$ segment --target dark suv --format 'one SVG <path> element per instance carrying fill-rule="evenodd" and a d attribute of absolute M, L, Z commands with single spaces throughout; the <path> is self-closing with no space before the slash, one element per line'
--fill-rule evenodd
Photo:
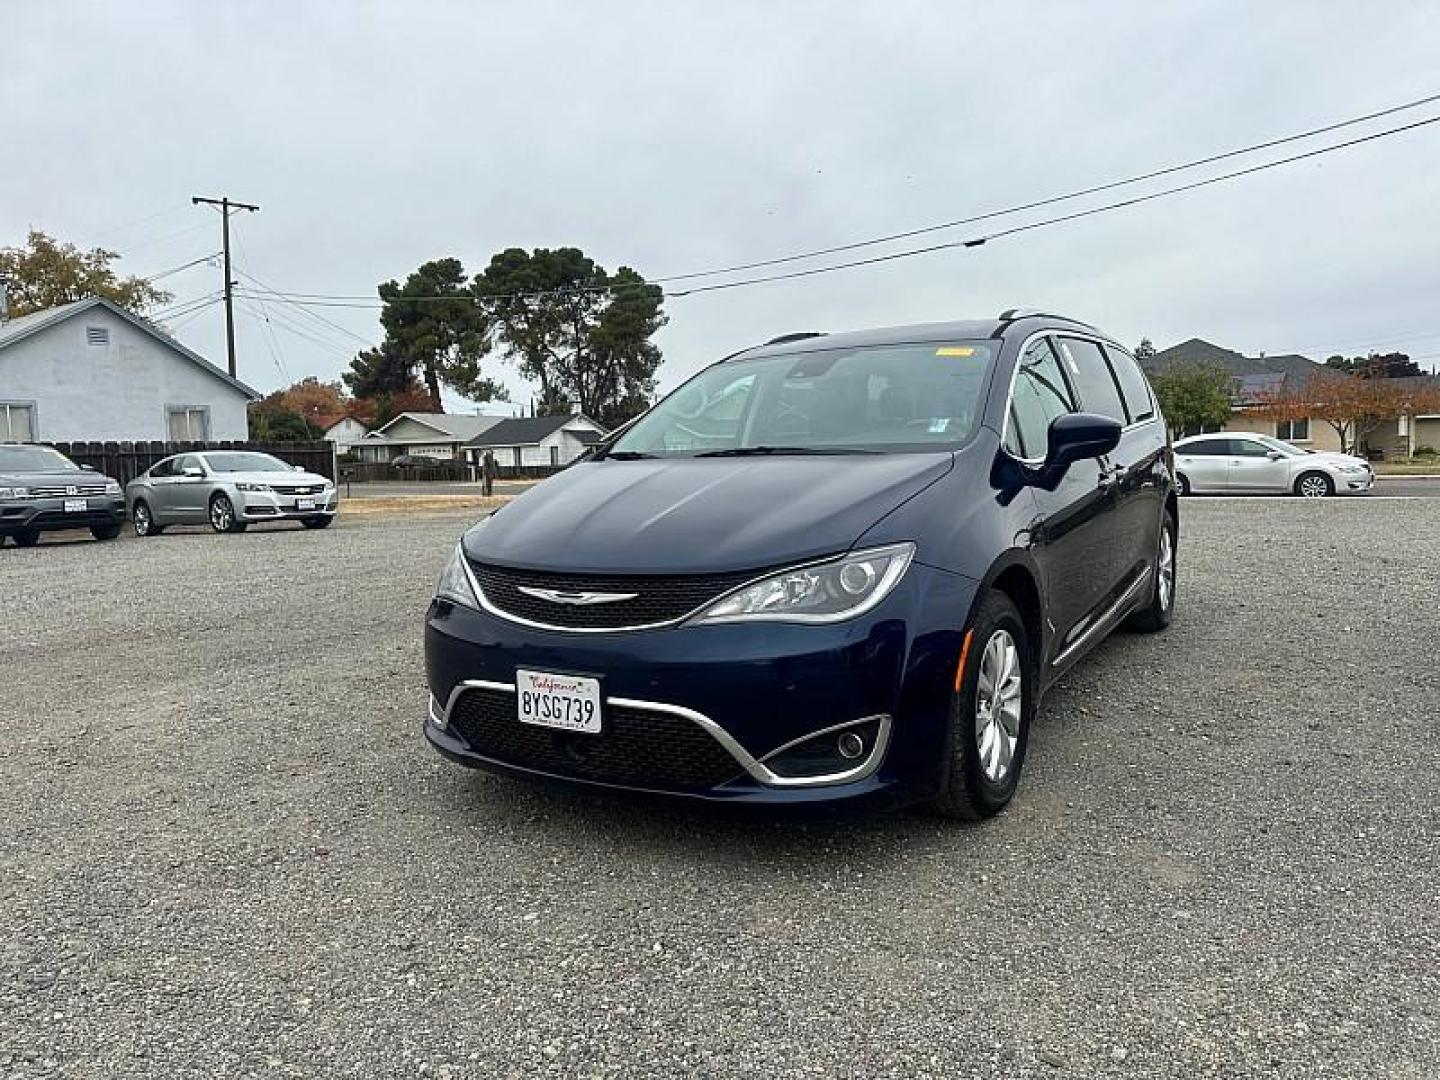
<path fill-rule="evenodd" d="M 1094 327 L 1058 316 L 1010 311 L 995 319 L 847 333 L 790 335 L 734 355 L 700 372 L 585 460 L 519 497 L 466 533 L 441 577 L 426 620 L 425 645 L 431 699 L 425 733 L 437 750 L 462 763 L 588 783 L 743 802 L 854 800 L 927 803 L 948 814 L 980 818 L 999 811 L 1015 792 L 1040 694 L 1119 623 L 1156 631 L 1169 624 L 1174 599 L 1178 516 L 1168 436 L 1153 395 L 1133 356 Z"/>
<path fill-rule="evenodd" d="M 97 540 L 110 540 L 118 536 L 125 516 L 124 495 L 118 482 L 77 464 L 51 447 L 31 444 L 0 444 L 0 545 L 9 536 L 21 547 L 35 546 L 42 532 L 88 528 Z"/>

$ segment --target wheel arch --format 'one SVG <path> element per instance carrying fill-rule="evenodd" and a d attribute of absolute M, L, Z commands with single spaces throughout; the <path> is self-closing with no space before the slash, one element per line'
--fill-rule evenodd
<path fill-rule="evenodd" d="M 1033 650 L 1036 663 L 1040 664 L 1046 653 L 1047 643 L 1045 629 L 1044 602 L 1037 568 L 1023 551 L 1016 549 L 1007 552 L 995 561 L 980 583 L 967 624 L 972 620 L 986 593 L 992 589 L 1002 592 L 1011 600 L 1019 611 Z"/>

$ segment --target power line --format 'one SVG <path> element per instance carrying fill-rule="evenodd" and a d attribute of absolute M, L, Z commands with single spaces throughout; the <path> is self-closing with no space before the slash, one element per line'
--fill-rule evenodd
<path fill-rule="evenodd" d="M 262 281 L 242 268 L 239 271 L 241 277 L 246 278 L 266 294 L 277 302 L 295 306 L 296 310 L 308 316 L 323 325 L 348 336 L 367 348 L 373 345 L 372 341 L 317 313 L 297 304 L 280 291 Z M 254 298 L 258 301 L 262 298 L 257 294 Z"/>
<path fill-rule="evenodd" d="M 1356 117 L 1078 190 L 954 220 L 836 246 L 715 269 L 655 277 L 645 283 L 652 285 L 714 276 L 787 263 L 873 246 L 1006 216 L 1107 191 L 1343 129 L 1440 100 L 1440 92 Z M 680 297 L 694 293 L 805 276 L 958 247 L 977 246 L 998 237 L 1183 192 L 1354 145 L 1428 124 L 1434 119 L 1408 125 L 1162 191 L 996 233 L 974 240 L 935 245 L 867 260 L 859 260 L 783 275 L 777 275 L 666 292 L 666 297 Z M 276 293 L 291 301 L 326 301 L 304 306 L 357 307 L 381 307 L 384 303 L 364 294 Z M 541 292 L 503 294 L 476 298 L 477 302 L 487 300 L 542 298 L 560 293 L 609 292 L 613 286 L 597 285 Z M 408 296 L 405 301 L 434 302 L 454 301 L 456 296 Z"/>
<path fill-rule="evenodd" d="M 672 282 L 731 273 L 800 261 L 821 256 L 840 253 L 932 233 L 1060 203 L 1188 170 L 1317 136 L 1439 101 L 1440 92 L 1361 116 L 1328 124 L 1297 133 L 1238 148 L 1070 192 L 971 216 L 844 244 L 717 269 L 656 277 L 654 282 Z"/>
<path fill-rule="evenodd" d="M 140 279 L 148 282 L 154 282 L 182 271 L 201 264 L 210 262 L 222 253 L 214 252 L 164 271 L 144 276 Z"/>

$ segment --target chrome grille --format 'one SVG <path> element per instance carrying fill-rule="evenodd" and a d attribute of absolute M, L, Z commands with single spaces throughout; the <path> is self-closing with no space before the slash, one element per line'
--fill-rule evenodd
<path fill-rule="evenodd" d="M 36 497 L 96 497 L 105 495 L 105 486 L 53 485 L 45 486 L 32 486 L 28 489 L 31 496 Z"/>
<path fill-rule="evenodd" d="M 287 495 L 299 495 L 318 494 L 324 491 L 323 485 L 308 485 L 292 486 L 273 484 L 272 488 L 275 493 Z"/>
<path fill-rule="evenodd" d="M 764 569 L 702 575 L 584 575 L 511 569 L 471 561 L 470 566 L 487 603 L 501 612 L 531 622 L 568 629 L 620 629 L 670 622 L 682 617 L 744 583 L 764 574 Z M 633 598 L 592 605 L 577 606 L 551 601 L 522 592 L 522 588 L 557 590 L 562 592 L 634 594 Z"/>

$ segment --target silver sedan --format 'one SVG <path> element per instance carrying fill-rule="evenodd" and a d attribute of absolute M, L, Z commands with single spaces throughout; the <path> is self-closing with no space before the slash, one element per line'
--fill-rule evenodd
<path fill-rule="evenodd" d="M 1226 432 L 1182 438 L 1173 445 L 1177 480 L 1182 494 L 1213 492 L 1261 493 L 1293 493 L 1307 499 L 1368 492 L 1376 480 L 1367 460 L 1333 452 L 1308 452 L 1278 438 L 1252 433 Z"/>
<path fill-rule="evenodd" d="M 126 485 L 126 501 L 136 535 L 155 536 L 171 525 L 209 523 L 216 532 L 243 532 L 251 523 L 294 519 L 310 530 L 329 527 L 338 509 L 338 494 L 328 478 L 296 468 L 268 454 L 244 451 L 210 451 L 181 454 L 162 460 Z"/>

